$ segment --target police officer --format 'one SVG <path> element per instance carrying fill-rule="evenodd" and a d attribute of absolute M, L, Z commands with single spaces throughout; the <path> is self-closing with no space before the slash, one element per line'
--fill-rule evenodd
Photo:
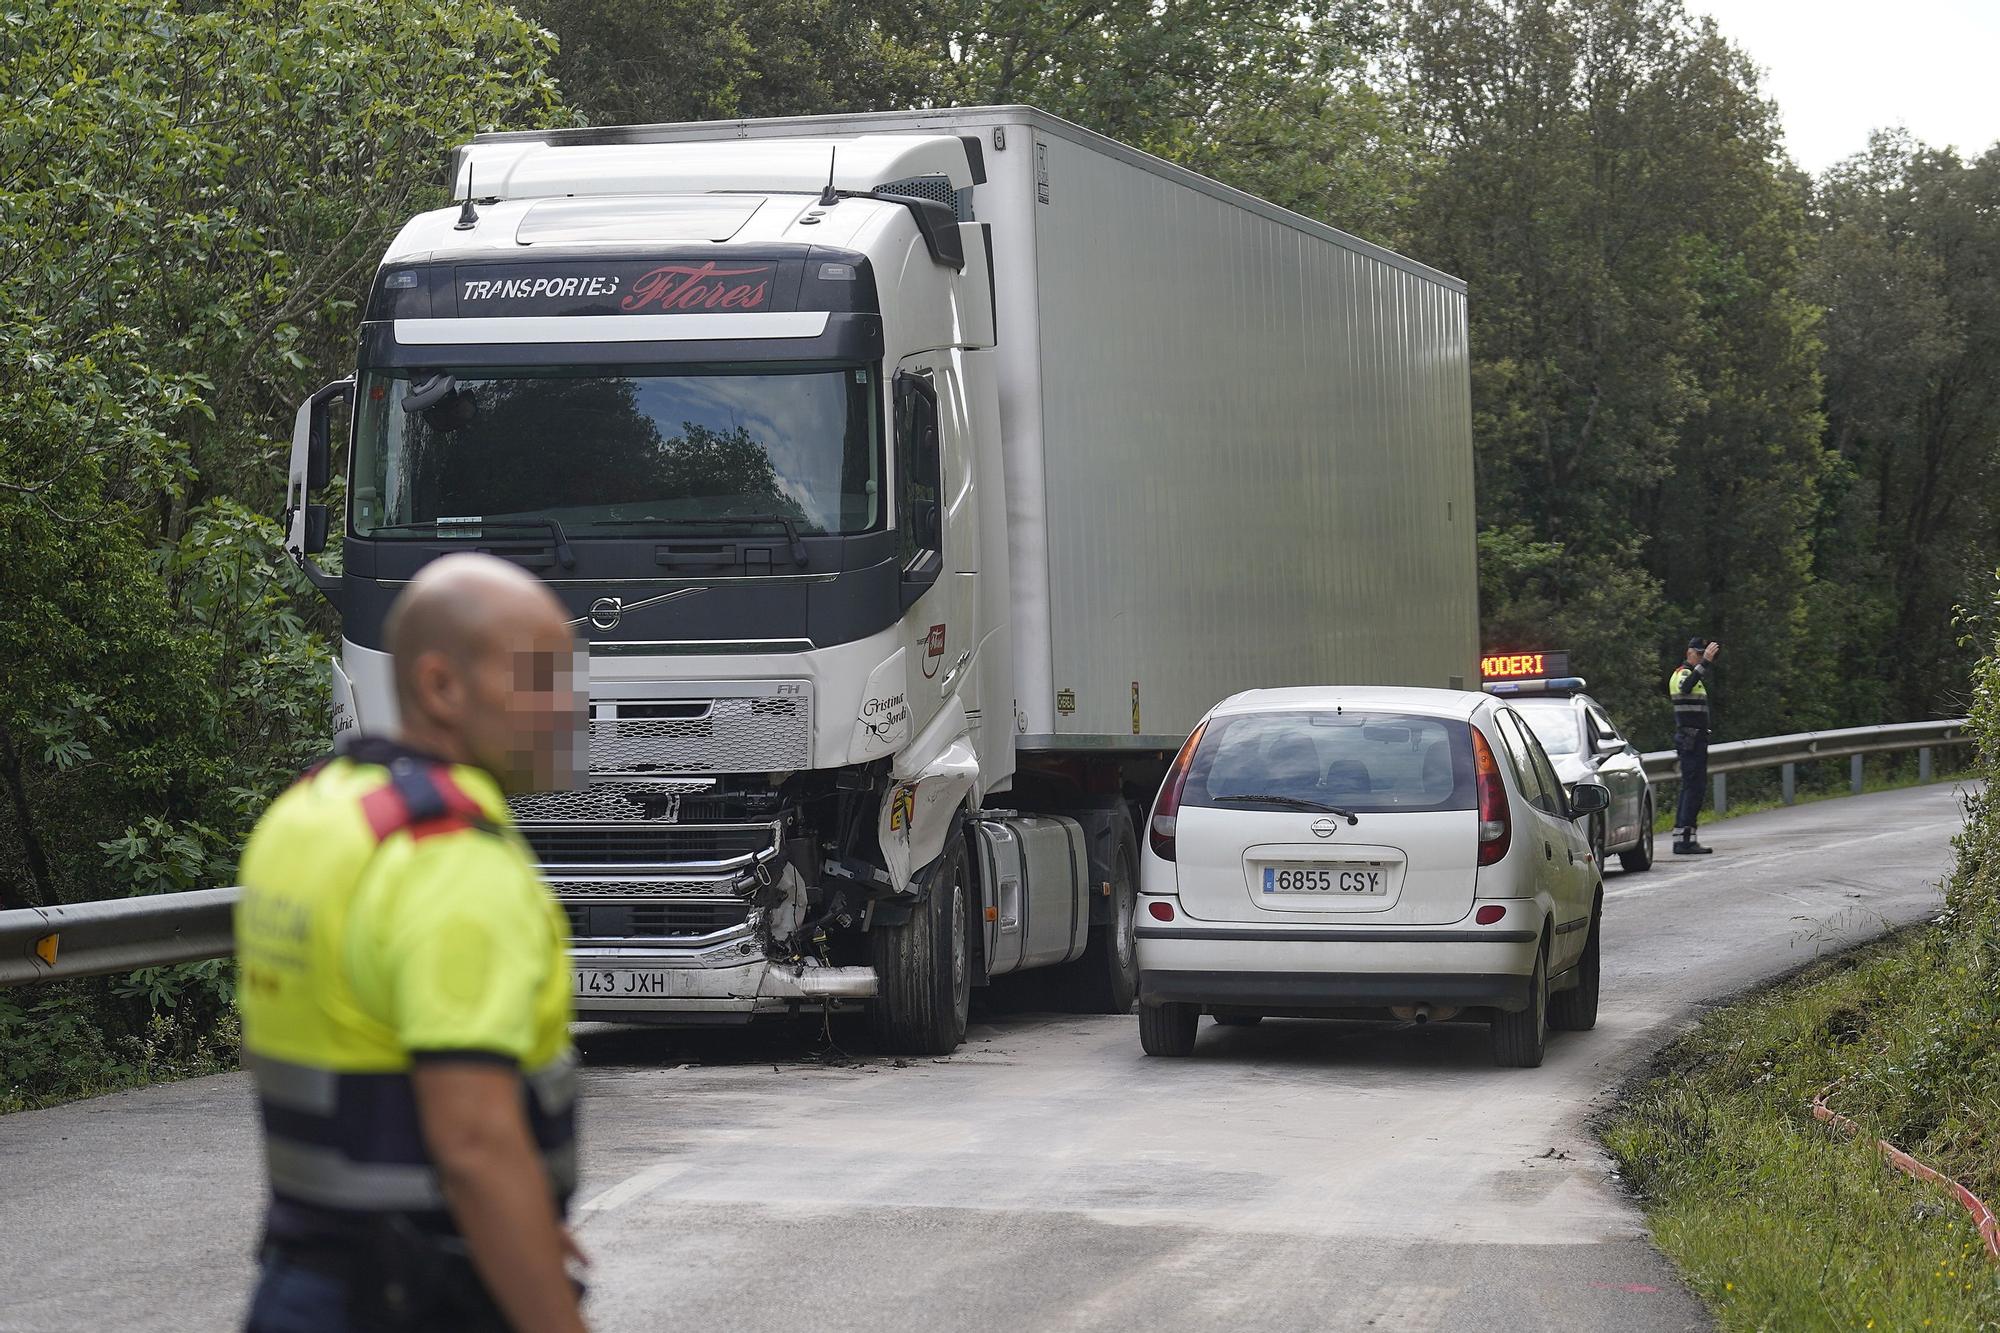
<path fill-rule="evenodd" d="M 245 1055 L 260 1097 L 270 1191 L 260 1280 L 248 1318 L 250 1333 L 381 1333 L 392 1330 L 575 1332 L 584 1328 L 568 1264 L 581 1259 L 560 1220 L 575 1181 L 574 1066 L 566 924 L 509 819 L 502 792 L 566 786 L 582 719 L 572 637 L 558 601 L 534 577 L 489 556 L 456 554 L 425 567 L 392 607 L 386 629 L 400 714 L 397 736 L 359 738 L 278 798 L 244 851 L 237 926 Z"/>
<path fill-rule="evenodd" d="M 1711 720 L 1708 684 L 1720 644 L 1697 636 L 1688 642 L 1684 663 L 1671 674 L 1668 685 L 1674 711 L 1674 741 L 1680 769 L 1680 787 L 1673 852 L 1680 855 L 1709 854 L 1713 850 L 1696 842 L 1696 824 L 1705 793 Z"/>

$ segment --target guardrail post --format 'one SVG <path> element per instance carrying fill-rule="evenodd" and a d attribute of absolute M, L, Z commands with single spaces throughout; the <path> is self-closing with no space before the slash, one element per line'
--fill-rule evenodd
<path fill-rule="evenodd" d="M 1864 793 L 1864 755 L 1856 754 L 1851 757 L 1851 794 L 1858 796 Z"/>
<path fill-rule="evenodd" d="M 1918 779 L 1920 784 L 1932 782 L 1932 751 L 1930 747 L 1920 747 L 1918 751 Z"/>
<path fill-rule="evenodd" d="M 1789 806 L 1795 804 L 1796 790 L 1796 763 L 1787 763 L 1782 766 L 1782 800 L 1784 805 Z"/>
<path fill-rule="evenodd" d="M 1727 808 L 1727 773 L 1715 773 L 1713 777 L 1713 800 L 1712 804 L 1714 813 L 1718 818 L 1725 813 Z"/>

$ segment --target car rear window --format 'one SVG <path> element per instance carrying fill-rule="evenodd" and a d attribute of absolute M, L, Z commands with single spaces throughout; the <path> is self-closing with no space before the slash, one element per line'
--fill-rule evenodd
<path fill-rule="evenodd" d="M 1399 713 L 1328 709 L 1227 714 L 1211 718 L 1191 763 L 1182 805 L 1254 809 L 1265 803 L 1222 799 L 1232 797 L 1269 796 L 1328 805 L 1355 812 L 1422 812 L 1476 808 L 1469 730 L 1465 721 Z M 1282 802 L 1271 802 L 1266 808 L 1285 808 Z"/>

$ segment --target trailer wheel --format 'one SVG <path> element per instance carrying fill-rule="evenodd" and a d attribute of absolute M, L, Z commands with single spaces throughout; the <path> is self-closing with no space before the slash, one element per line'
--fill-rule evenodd
<path fill-rule="evenodd" d="M 951 1054 L 963 1042 L 969 1019 L 972 961 L 971 914 L 967 901 L 966 845 L 962 837 L 954 837 L 948 845 L 930 891 L 902 926 L 875 926 L 869 933 L 870 957 L 878 977 L 879 992 L 870 1009 L 870 1025 L 877 1046 L 886 1053 L 936 1056 Z"/>
<path fill-rule="evenodd" d="M 1085 1012 L 1119 1015 L 1129 1013 L 1136 997 L 1138 980 L 1135 927 L 1137 877 L 1131 847 L 1121 842 L 1113 865 L 1111 920 L 1091 927 L 1084 955 L 1070 966 L 1079 1008 Z"/>

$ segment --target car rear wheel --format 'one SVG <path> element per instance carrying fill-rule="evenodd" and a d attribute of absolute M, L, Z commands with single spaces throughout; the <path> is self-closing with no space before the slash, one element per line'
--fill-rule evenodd
<path fill-rule="evenodd" d="M 1628 872 L 1641 872 L 1650 869 L 1653 862 L 1655 813 L 1650 799 L 1643 804 L 1642 811 L 1640 841 L 1633 849 L 1620 853 L 1621 866 Z"/>
<path fill-rule="evenodd" d="M 1530 996 L 1528 1007 L 1519 1012 L 1497 1011 L 1490 1028 L 1492 1057 L 1495 1064 L 1502 1067 L 1534 1068 L 1542 1064 L 1545 1053 L 1550 999 L 1547 970 L 1548 950 L 1545 940 L 1538 952 L 1529 988 Z"/>
<path fill-rule="evenodd" d="M 1593 913 L 1584 949 L 1576 967 L 1576 986 L 1550 997 L 1549 1025 L 1557 1030 L 1586 1031 L 1595 1026 L 1599 1004 L 1601 965 L 1600 947 L 1601 911 L 1599 906 Z"/>
<path fill-rule="evenodd" d="M 1185 1057 L 1191 1054 L 1195 1046 L 1199 1017 L 1199 1006 L 1185 1003 L 1140 1005 L 1139 1022 L 1142 1048 L 1149 1056 Z"/>

